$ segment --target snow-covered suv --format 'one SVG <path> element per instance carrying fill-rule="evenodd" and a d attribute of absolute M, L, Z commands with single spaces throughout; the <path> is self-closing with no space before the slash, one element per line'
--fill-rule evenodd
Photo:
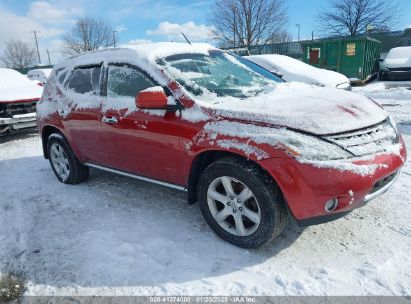
<path fill-rule="evenodd" d="M 241 59 L 206 44 L 159 43 L 98 51 L 70 58 L 54 68 L 37 108 L 39 130 L 43 143 L 44 153 L 59 180 L 64 183 L 74 184 L 87 180 L 89 167 L 101 169 L 188 192 L 189 203 L 198 202 L 206 221 L 220 237 L 240 247 L 253 248 L 263 245 L 281 233 L 289 219 L 293 218 L 303 225 L 328 221 L 339 217 L 386 191 L 397 177 L 406 157 L 405 147 L 394 123 L 383 109 L 365 97 L 341 90 L 312 86 L 300 83 L 286 83 L 260 67 L 242 63 Z"/>

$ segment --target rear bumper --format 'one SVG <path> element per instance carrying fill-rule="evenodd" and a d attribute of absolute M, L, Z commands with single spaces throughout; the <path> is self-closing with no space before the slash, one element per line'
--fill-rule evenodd
<path fill-rule="evenodd" d="M 15 129 L 21 129 L 25 128 L 34 127 L 36 126 L 36 113 L 31 113 L 27 114 L 15 115 L 13 117 L 7 118 L 1 118 L 0 116 L 0 125 L 12 125 L 14 130 Z"/>
<path fill-rule="evenodd" d="M 294 159 L 270 159 L 262 161 L 262 166 L 270 173 L 280 186 L 291 214 L 300 225 L 311 225 L 330 221 L 342 217 L 354 209 L 358 208 L 387 191 L 394 183 L 397 178 L 406 158 L 405 145 L 401 139 L 401 148 L 398 154 L 378 154 L 372 158 L 352 160 L 352 165 L 369 166 L 376 169 L 367 174 L 361 174 L 352 171 L 301 163 Z M 325 211 L 325 203 L 332 199 L 338 199 L 337 208 L 331 212 Z"/>

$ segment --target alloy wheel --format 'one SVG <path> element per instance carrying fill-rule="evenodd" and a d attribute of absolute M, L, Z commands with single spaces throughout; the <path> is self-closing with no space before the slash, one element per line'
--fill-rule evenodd
<path fill-rule="evenodd" d="M 234 178 L 226 176 L 222 176 L 215 179 L 208 187 L 207 196 L 208 206 L 211 213 L 216 222 L 225 230 L 230 233 L 237 236 L 247 236 L 253 234 L 259 226 L 261 219 L 261 211 L 257 200 L 250 188 L 240 181 Z"/>
<path fill-rule="evenodd" d="M 53 143 L 51 146 L 50 151 L 50 155 L 52 164 L 54 169 L 57 174 L 63 181 L 67 180 L 70 174 L 70 167 L 68 159 L 66 154 L 62 146 L 57 143 Z"/>

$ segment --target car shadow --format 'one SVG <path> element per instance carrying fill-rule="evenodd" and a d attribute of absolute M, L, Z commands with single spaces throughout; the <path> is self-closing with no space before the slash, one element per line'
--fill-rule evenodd
<path fill-rule="evenodd" d="M 9 142 L 17 140 L 25 139 L 27 138 L 34 137 L 38 136 L 38 132 L 37 128 L 28 128 L 26 129 L 16 130 L 6 134 L 0 135 L 0 144 Z"/>
<path fill-rule="evenodd" d="M 57 287 L 137 287 L 157 286 L 161 284 L 186 282 L 220 276 L 263 263 L 287 248 L 297 240 L 304 229 L 292 224 L 272 243 L 259 250 L 240 249 L 218 238 L 210 229 L 203 218 L 197 205 L 187 205 L 185 193 L 97 170 L 91 170 L 89 181 L 75 186 L 59 183 L 52 172 L 47 161 L 40 156 L 0 161 L 1 182 L 3 189 L 0 198 L 0 272 L 22 273 L 31 283 Z"/>

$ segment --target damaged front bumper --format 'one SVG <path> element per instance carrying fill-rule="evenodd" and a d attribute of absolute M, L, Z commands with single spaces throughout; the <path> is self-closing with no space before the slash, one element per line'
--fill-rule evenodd
<path fill-rule="evenodd" d="M 304 226 L 322 223 L 338 219 L 351 211 L 364 205 L 385 192 L 393 185 L 398 176 L 407 156 L 404 141 L 400 138 L 400 148 L 398 153 L 387 153 L 377 154 L 371 157 L 354 159 L 345 166 L 339 166 L 333 167 L 328 164 L 325 166 L 307 163 L 301 163 L 293 159 L 274 159 L 261 161 L 262 165 L 276 180 L 282 191 L 291 215 L 297 221 L 299 225 Z M 331 210 L 326 210 L 327 203 L 333 200 L 337 200 L 337 206 Z M 362 170 L 368 168 L 370 170 Z"/>

